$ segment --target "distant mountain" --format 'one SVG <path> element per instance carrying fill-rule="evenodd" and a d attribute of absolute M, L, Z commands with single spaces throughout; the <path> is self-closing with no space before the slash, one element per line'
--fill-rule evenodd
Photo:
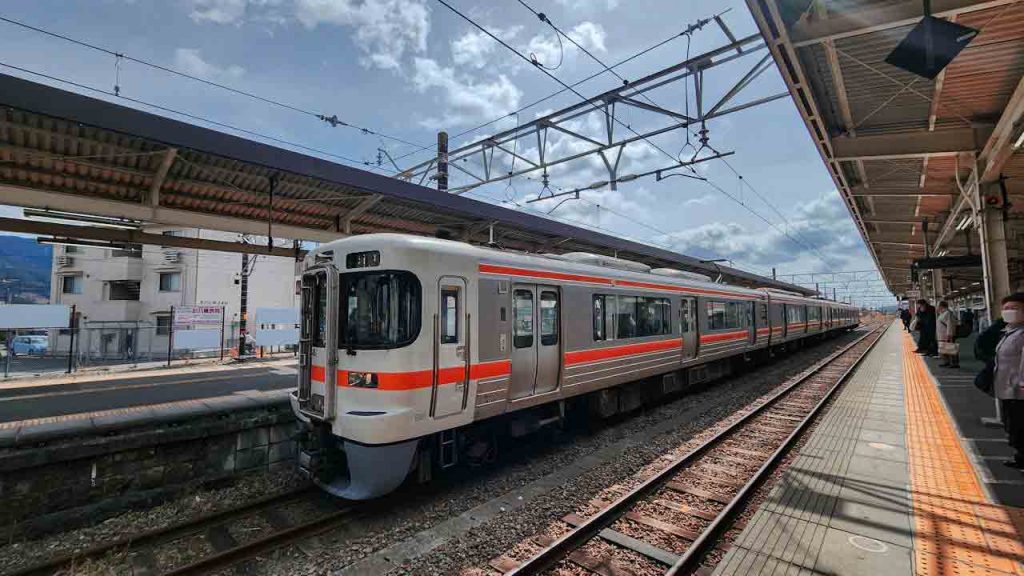
<path fill-rule="evenodd" d="M 12 302 L 45 302 L 49 300 L 52 262 L 52 246 L 37 243 L 35 239 L 15 236 L 0 235 L 0 279 L 15 279 L 20 281 L 13 284 L 0 283 L 0 299 L 5 299 L 7 295 L 7 286 L 11 286 Z"/>

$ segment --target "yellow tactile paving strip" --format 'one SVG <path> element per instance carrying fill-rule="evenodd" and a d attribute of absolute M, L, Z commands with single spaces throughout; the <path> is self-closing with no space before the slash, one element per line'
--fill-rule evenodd
<path fill-rule="evenodd" d="M 904 370 L 907 443 L 914 523 L 915 573 L 921 576 L 970 575 L 1008 575 L 1024 576 L 1024 509 L 995 505 L 990 502 L 960 441 L 955 427 L 923 360 L 913 352 L 914 342 L 904 333 Z"/>

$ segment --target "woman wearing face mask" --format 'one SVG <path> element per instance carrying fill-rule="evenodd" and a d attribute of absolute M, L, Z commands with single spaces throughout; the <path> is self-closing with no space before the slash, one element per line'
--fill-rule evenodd
<path fill-rule="evenodd" d="M 1002 318 L 1007 324 L 996 350 L 993 394 L 1000 400 L 1004 426 L 1009 438 L 1009 445 L 1015 449 L 1015 457 L 1004 464 L 1024 471 L 1024 291 L 1005 297 L 1002 302 Z"/>

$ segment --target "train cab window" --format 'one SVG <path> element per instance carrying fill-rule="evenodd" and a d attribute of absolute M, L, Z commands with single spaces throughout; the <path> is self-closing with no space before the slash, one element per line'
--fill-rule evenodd
<path fill-rule="evenodd" d="M 551 291 L 542 291 L 540 298 L 540 337 L 542 346 L 549 346 L 558 344 L 558 326 L 559 310 L 558 293 Z"/>
<path fill-rule="evenodd" d="M 515 290 L 513 296 L 513 343 L 516 348 L 528 348 L 533 346 L 534 334 L 534 304 L 533 293 L 528 290 Z"/>
<path fill-rule="evenodd" d="M 633 296 L 625 296 L 619 295 L 617 299 L 616 326 L 617 327 L 616 338 L 621 339 L 632 338 L 637 336 L 637 298 Z"/>
<path fill-rule="evenodd" d="M 406 346 L 412 343 L 418 335 L 421 327 L 421 284 L 413 273 L 402 271 L 374 271 L 341 274 L 341 304 L 339 312 L 340 328 L 338 338 L 338 348 L 353 350 L 360 349 L 388 349 Z"/>
<path fill-rule="evenodd" d="M 441 291 L 441 316 L 440 320 L 441 332 L 441 344 L 452 344 L 459 342 L 459 316 L 460 308 L 459 303 L 460 292 L 458 288 L 454 287 L 443 287 Z"/>

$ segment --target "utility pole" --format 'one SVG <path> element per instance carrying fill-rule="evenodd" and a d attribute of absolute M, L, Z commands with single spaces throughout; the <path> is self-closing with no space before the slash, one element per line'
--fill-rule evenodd
<path fill-rule="evenodd" d="M 437 136 L 437 189 L 442 192 L 448 192 L 448 134 L 444 131 L 440 131 Z"/>
<path fill-rule="evenodd" d="M 248 253 L 243 253 L 242 258 L 240 284 L 240 301 L 239 324 L 239 333 L 238 354 L 239 358 L 244 357 L 247 352 L 247 343 L 246 339 L 247 331 L 247 310 L 248 288 L 249 266 L 250 262 Z M 241 242 L 244 244 L 248 243 L 246 237 L 242 236 Z"/>

